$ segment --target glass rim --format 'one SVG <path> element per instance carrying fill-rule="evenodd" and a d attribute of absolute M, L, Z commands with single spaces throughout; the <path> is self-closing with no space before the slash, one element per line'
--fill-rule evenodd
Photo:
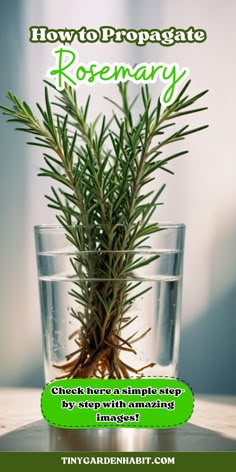
<path fill-rule="evenodd" d="M 38 225 L 34 225 L 34 230 L 37 231 L 56 230 L 60 230 L 64 232 L 65 232 L 65 228 L 61 225 L 57 224 L 36 224 Z M 149 225 L 150 224 L 156 224 L 161 228 L 184 228 L 187 226 L 183 223 L 177 223 L 166 221 L 150 221 Z M 100 225 L 96 224 L 98 225 L 90 225 L 86 226 L 91 228 L 98 227 L 102 227 L 105 225 Z M 124 224 L 120 223 L 121 224 L 117 224 L 117 226 L 124 226 Z M 79 226 L 84 227 L 85 225 L 82 224 Z M 133 226 L 137 226 L 134 223 Z"/>

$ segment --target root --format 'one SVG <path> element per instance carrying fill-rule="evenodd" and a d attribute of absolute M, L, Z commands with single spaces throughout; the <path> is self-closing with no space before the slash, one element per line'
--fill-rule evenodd
<path fill-rule="evenodd" d="M 125 363 L 119 356 L 122 349 L 118 344 L 113 344 L 112 340 L 104 340 L 103 344 L 97 349 L 92 352 L 84 349 L 80 349 L 67 356 L 68 361 L 59 365 L 54 365 L 52 366 L 61 371 L 56 379 L 92 378 L 115 378 L 113 379 L 129 378 L 133 374 L 142 377 L 145 369 L 149 367 L 153 367 L 156 363 L 151 363 L 142 367 L 137 369 Z M 125 349 L 131 352 L 136 353 L 133 349 Z"/>
<path fill-rule="evenodd" d="M 145 336 L 149 332 L 151 328 L 148 329 L 140 335 L 136 332 L 127 338 L 121 337 L 120 329 L 117 329 L 115 319 L 109 326 L 103 325 L 96 325 L 89 324 L 74 332 L 69 336 L 69 340 L 74 339 L 77 348 L 66 356 L 66 361 L 61 364 L 55 364 L 52 366 L 58 370 L 58 375 L 56 379 L 98 378 L 103 379 L 107 378 L 114 379 L 130 378 L 134 374 L 139 377 L 144 377 L 143 371 L 149 367 L 153 367 L 155 363 L 149 363 L 149 364 L 137 369 L 123 361 L 121 358 L 122 351 L 137 355 L 136 351 L 133 347 L 134 344 Z"/>

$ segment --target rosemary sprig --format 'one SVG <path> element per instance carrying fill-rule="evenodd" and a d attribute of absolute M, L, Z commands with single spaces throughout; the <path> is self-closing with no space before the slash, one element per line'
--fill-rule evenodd
<path fill-rule="evenodd" d="M 45 167 L 41 168 L 39 175 L 48 177 L 59 184 L 59 188 L 52 187 L 52 194 L 47 196 L 48 206 L 56 210 L 59 223 L 64 227 L 66 236 L 76 249 L 76 255 L 70 260 L 76 276 L 70 295 L 78 302 L 78 310 L 71 309 L 71 315 L 78 320 L 78 329 L 72 336 L 78 348 L 67 356 L 63 365 L 57 366 L 60 370 L 59 377 L 80 378 L 95 376 L 114 378 L 129 377 L 129 372 L 139 372 L 120 359 L 120 351 L 135 352 L 132 345 L 147 333 L 135 334 L 126 339 L 122 335 L 123 330 L 136 319 L 129 316 L 129 309 L 136 298 L 144 294 L 149 288 L 142 290 L 140 281 L 134 282 L 136 271 L 154 261 L 158 256 L 144 257 L 140 251 L 147 246 L 150 235 L 160 230 L 159 226 L 151 221 L 165 186 L 149 192 L 146 187 L 155 177 L 158 170 L 174 174 L 169 167 L 170 161 L 186 154 L 187 150 L 162 154 L 168 145 L 184 139 L 188 135 L 205 129 L 207 124 L 191 130 L 188 124 L 176 129 L 176 121 L 181 116 L 202 111 L 207 107 L 194 108 L 195 104 L 207 91 L 202 92 L 192 97 L 186 96 L 189 80 L 171 105 L 163 109 L 159 97 L 153 108 L 148 86 L 141 87 L 141 93 L 130 102 L 128 95 L 128 83 L 119 84 L 121 104 L 108 99 L 119 112 L 114 111 L 111 120 L 107 121 L 106 116 L 99 116 L 91 123 L 88 119 L 90 95 L 84 107 L 78 105 L 76 92 L 68 86 L 56 96 L 56 101 L 51 104 L 46 86 L 45 89 L 45 109 L 36 104 L 42 119 L 37 119 L 29 105 L 9 92 L 7 96 L 13 107 L 0 106 L 9 121 L 20 123 L 21 127 L 15 129 L 31 133 L 35 141 L 28 143 L 44 148 Z M 141 98 L 142 111 L 135 123 L 133 108 L 138 98 Z M 53 112 L 52 105 L 57 107 Z"/>

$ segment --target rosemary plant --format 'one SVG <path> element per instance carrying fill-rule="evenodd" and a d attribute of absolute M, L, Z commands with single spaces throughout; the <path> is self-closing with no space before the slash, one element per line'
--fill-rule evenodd
<path fill-rule="evenodd" d="M 13 107 L 1 106 L 3 113 L 9 117 L 8 121 L 20 123 L 21 127 L 15 129 L 31 133 L 36 139 L 29 143 L 44 148 L 45 167 L 40 169 L 40 175 L 48 177 L 59 183 L 59 187 L 51 187 L 52 194 L 47 196 L 48 206 L 56 210 L 59 223 L 64 227 L 66 237 L 75 248 L 75 255 L 70 259 L 75 275 L 70 295 L 78 302 L 78 309 L 72 308 L 70 313 L 78 322 L 78 329 L 73 333 L 76 349 L 69 354 L 62 365 L 58 366 L 60 378 L 86 378 L 90 377 L 111 378 L 128 378 L 131 373 L 141 372 L 146 366 L 138 371 L 124 361 L 121 355 L 122 351 L 134 352 L 133 344 L 147 333 L 135 333 L 127 338 L 123 334 L 125 328 L 135 320 L 129 316 L 129 309 L 133 302 L 147 290 L 137 289 L 142 282 L 131 282 L 136 270 L 152 262 L 159 256 L 134 256 L 138 251 L 147 246 L 150 235 L 159 231 L 159 225 L 150 221 L 165 187 L 150 191 L 145 186 L 154 179 L 157 170 L 174 174 L 168 167 L 168 163 L 188 152 L 184 150 L 173 154 L 163 153 L 167 145 L 184 139 L 187 135 L 203 130 L 207 125 L 192 129 L 187 124 L 177 129 L 175 121 L 180 117 L 207 109 L 195 107 L 195 103 L 207 92 L 205 91 L 191 97 L 186 94 L 190 81 L 183 88 L 172 104 L 163 109 L 159 98 L 153 107 L 148 86 L 142 87 L 140 94 L 130 101 L 128 95 L 128 83 L 118 84 L 121 100 L 121 104 L 108 99 L 115 108 L 112 119 L 108 122 L 105 116 L 99 116 L 93 123 L 88 120 L 90 95 L 84 107 L 78 105 L 76 92 L 68 86 L 56 95 L 56 102 L 50 103 L 47 86 L 45 89 L 45 110 L 37 103 L 42 120 L 37 119 L 29 105 L 9 92 L 7 96 Z M 133 108 L 137 99 L 141 99 L 142 111 L 135 122 Z"/>

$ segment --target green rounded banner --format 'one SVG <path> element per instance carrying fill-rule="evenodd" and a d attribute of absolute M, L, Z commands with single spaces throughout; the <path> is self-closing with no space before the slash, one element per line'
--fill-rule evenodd
<path fill-rule="evenodd" d="M 85 428 L 153 428 L 160 429 L 177 427 L 187 422 L 192 415 L 194 402 L 192 391 L 187 384 L 177 379 L 169 378 L 136 378 L 134 379 L 67 379 L 54 381 L 46 386 L 41 397 L 41 410 L 44 418 L 50 425 L 62 428 L 80 429 Z"/>

